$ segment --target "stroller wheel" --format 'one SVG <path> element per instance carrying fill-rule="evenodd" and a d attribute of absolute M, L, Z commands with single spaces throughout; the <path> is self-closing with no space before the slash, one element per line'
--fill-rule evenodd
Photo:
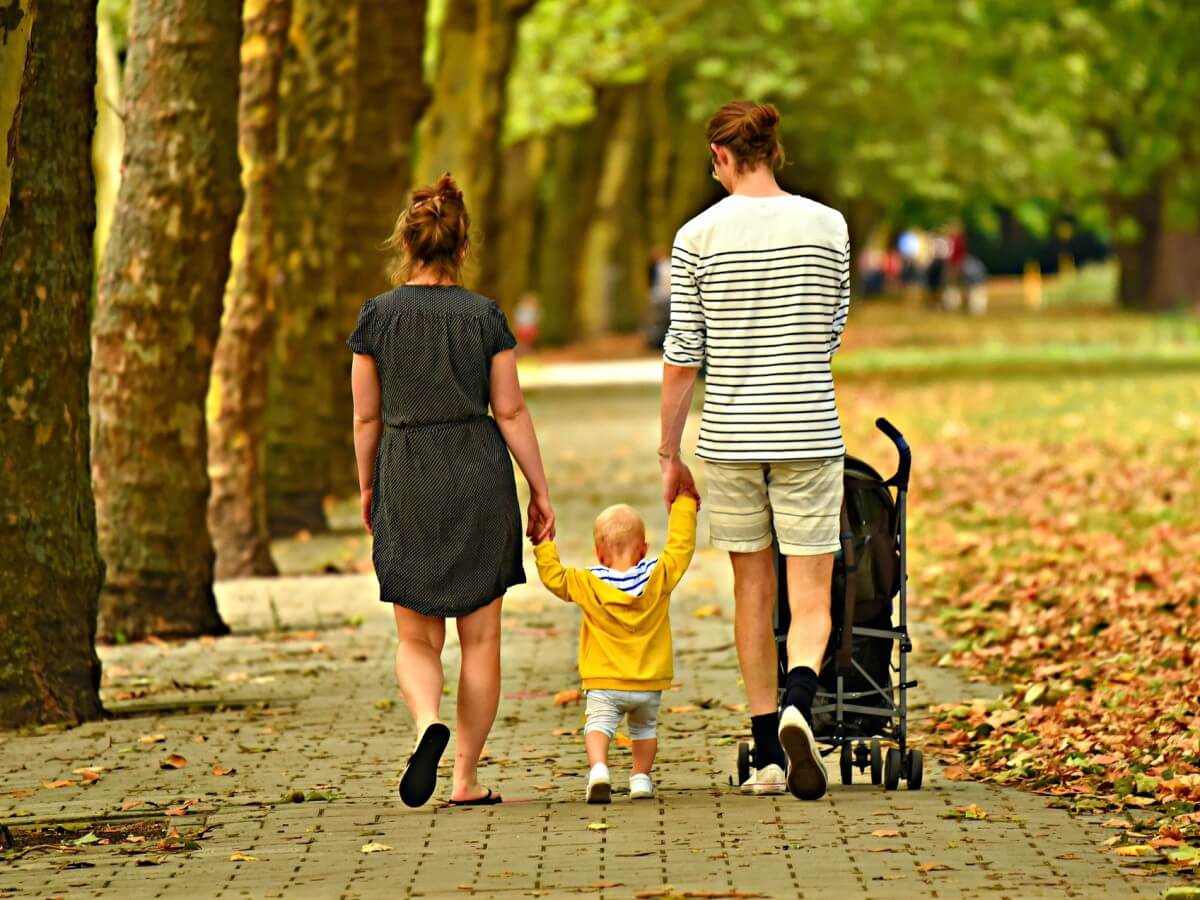
<path fill-rule="evenodd" d="M 740 742 L 738 746 L 737 769 L 737 782 L 739 786 L 743 784 L 749 779 L 752 759 L 751 756 L 750 745 L 746 742 Z"/>
<path fill-rule="evenodd" d="M 908 752 L 905 778 L 906 778 L 908 789 L 913 790 L 920 789 L 923 779 L 923 753 L 918 749 L 913 749 Z"/>
<path fill-rule="evenodd" d="M 889 791 L 897 789 L 902 773 L 902 756 L 900 750 L 896 748 L 889 748 L 885 756 L 884 773 L 884 788 Z"/>
<path fill-rule="evenodd" d="M 881 744 L 878 738 L 873 738 L 870 743 L 870 762 L 871 784 L 876 785 L 882 784 L 883 779 L 883 756 Z"/>
<path fill-rule="evenodd" d="M 843 785 L 851 785 L 853 782 L 853 756 L 851 743 L 848 740 L 841 745 L 839 758 L 841 781 Z"/>

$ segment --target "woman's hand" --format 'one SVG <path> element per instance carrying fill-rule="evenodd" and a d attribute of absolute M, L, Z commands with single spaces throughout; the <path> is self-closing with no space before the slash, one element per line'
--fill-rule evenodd
<path fill-rule="evenodd" d="M 535 546 L 546 540 L 553 540 L 556 534 L 555 525 L 555 515 L 548 494 L 543 493 L 532 495 L 528 509 L 528 520 L 527 535 Z"/>
<path fill-rule="evenodd" d="M 669 511 L 675 499 L 680 495 L 686 495 L 694 498 L 699 508 L 700 496 L 693 477 L 689 469 L 678 456 L 660 458 L 662 465 L 662 480 L 665 505 Z"/>
<path fill-rule="evenodd" d="M 361 513 L 363 523 L 368 533 L 373 536 L 373 529 L 371 519 L 371 507 L 372 503 L 373 489 L 369 488 L 360 491 Z"/>

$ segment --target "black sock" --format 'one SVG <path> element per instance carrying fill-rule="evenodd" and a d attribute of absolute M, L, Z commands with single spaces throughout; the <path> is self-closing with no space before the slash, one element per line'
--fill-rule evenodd
<path fill-rule="evenodd" d="M 750 717 L 755 749 L 755 767 L 760 769 L 770 764 L 775 764 L 785 768 L 786 758 L 778 737 L 779 719 L 777 711 Z"/>
<path fill-rule="evenodd" d="M 818 687 L 818 677 L 816 672 L 808 667 L 800 666 L 791 669 L 786 675 L 784 695 L 781 705 L 781 709 L 791 706 L 796 706 L 807 719 L 811 719 L 811 710 Z"/>

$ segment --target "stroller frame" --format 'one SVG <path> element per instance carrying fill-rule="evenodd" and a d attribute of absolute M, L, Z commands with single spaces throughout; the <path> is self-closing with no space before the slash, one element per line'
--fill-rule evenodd
<path fill-rule="evenodd" d="M 843 785 L 853 783 L 853 769 L 870 770 L 872 782 L 893 791 L 903 779 L 910 789 L 920 789 L 924 764 L 920 749 L 908 748 L 908 691 L 918 683 L 908 678 L 907 655 L 913 650 L 907 624 L 907 556 L 906 511 L 912 452 L 903 435 L 887 420 L 879 417 L 874 424 L 894 443 L 899 458 L 896 473 L 881 482 L 885 488 L 895 490 L 896 523 L 894 536 L 899 554 L 898 623 L 886 629 L 853 624 L 857 559 L 854 537 L 843 508 L 840 559 L 834 563 L 845 573 L 845 592 L 842 597 L 831 596 L 831 603 L 842 602 L 841 627 L 831 635 L 831 651 L 821 667 L 837 666 L 835 691 L 818 689 L 812 710 L 814 717 L 833 715 L 833 731 L 815 735 L 824 756 L 840 750 L 840 774 Z M 786 573 L 786 560 L 775 543 L 778 591 L 774 615 L 780 694 L 788 670 L 787 637 L 791 619 Z M 854 637 L 887 639 L 895 644 L 888 661 L 888 676 L 882 686 L 852 655 Z M 741 742 L 738 754 L 738 784 L 745 782 L 754 763 L 751 745 Z M 851 734 L 846 716 L 855 715 L 861 729 L 863 721 L 878 721 L 868 734 Z M 865 690 L 849 691 L 845 687 L 846 675 L 855 674 L 870 686 Z M 847 461 L 875 474 L 872 468 L 848 455 Z M 896 742 L 884 755 L 881 738 Z"/>

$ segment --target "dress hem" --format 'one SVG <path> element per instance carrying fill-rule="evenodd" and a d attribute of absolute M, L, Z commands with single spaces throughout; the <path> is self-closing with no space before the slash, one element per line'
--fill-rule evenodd
<path fill-rule="evenodd" d="M 423 615 L 435 618 L 456 618 L 469 615 L 485 607 L 494 601 L 504 597 L 508 589 L 529 582 L 525 575 L 519 578 L 509 581 L 506 586 L 500 589 L 498 593 L 493 594 L 483 599 L 474 601 L 465 608 L 457 608 L 445 611 L 439 610 L 428 611 L 415 609 L 405 601 L 395 600 L 388 600 L 380 596 L 378 601 L 395 606 L 401 606 Z"/>

